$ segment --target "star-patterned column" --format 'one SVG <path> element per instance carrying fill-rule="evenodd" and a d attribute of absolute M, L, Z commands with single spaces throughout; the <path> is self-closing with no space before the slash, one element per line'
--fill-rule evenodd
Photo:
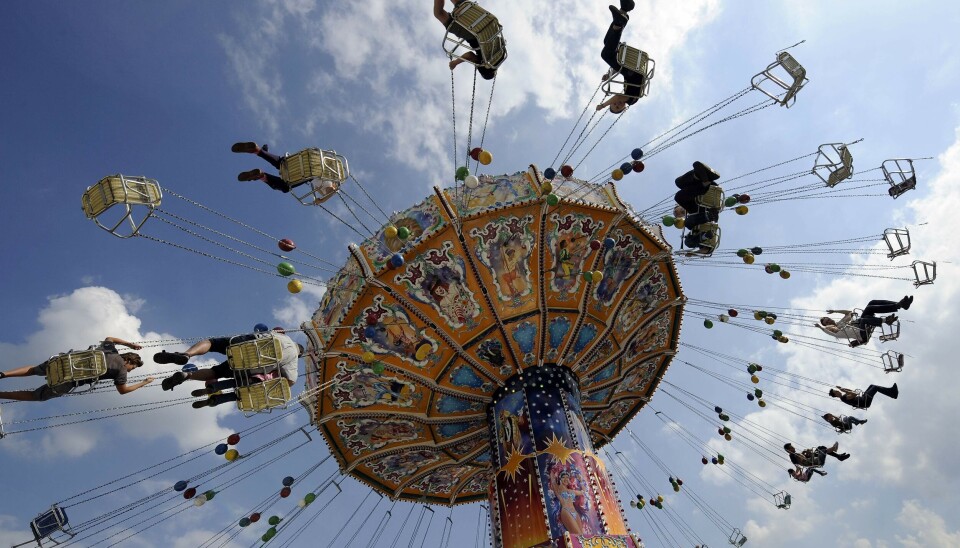
<path fill-rule="evenodd" d="M 632 547 L 636 545 L 628 534 L 620 506 L 603 465 L 595 454 L 580 411 L 580 395 L 575 376 L 568 368 L 547 364 L 525 370 L 512 378 L 496 393 L 488 410 L 492 448 L 492 463 L 497 473 L 491 487 L 491 516 L 495 548 L 528 548 L 534 546 L 592 546 L 603 540 L 602 546 Z"/>

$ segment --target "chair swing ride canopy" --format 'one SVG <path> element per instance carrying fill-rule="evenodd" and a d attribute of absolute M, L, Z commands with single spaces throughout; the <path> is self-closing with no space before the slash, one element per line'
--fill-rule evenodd
<path fill-rule="evenodd" d="M 309 337 L 307 387 L 323 387 L 304 401 L 343 471 L 389 497 L 441 504 L 458 504 L 487 499 L 492 471 L 487 411 L 495 392 L 521 371 L 542 364 L 558 364 L 573 372 L 582 392 L 582 411 L 595 447 L 614 437 L 649 400 L 677 349 L 684 299 L 670 249 L 657 228 L 646 225 L 630 214 L 611 183 L 603 186 L 557 177 L 551 186 L 561 201 L 552 207 L 542 198 L 543 175 L 533 166 L 526 172 L 501 176 L 481 176 L 479 186 L 439 190 L 417 205 L 392 216 L 391 222 L 372 238 L 351 247 L 347 264 L 334 276 L 311 322 L 303 324 Z"/>

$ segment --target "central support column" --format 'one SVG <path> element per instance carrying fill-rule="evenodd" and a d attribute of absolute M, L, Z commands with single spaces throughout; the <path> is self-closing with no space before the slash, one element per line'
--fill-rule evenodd
<path fill-rule="evenodd" d="M 547 364 L 525 370 L 507 381 L 506 386 L 497 391 L 487 411 L 490 428 L 492 465 L 496 473 L 490 487 L 492 534 L 495 548 L 523 548 L 546 546 L 573 548 L 635 548 L 638 544 L 629 534 L 611 479 L 599 457 L 595 453 L 580 409 L 580 394 L 576 378 L 568 368 Z"/>

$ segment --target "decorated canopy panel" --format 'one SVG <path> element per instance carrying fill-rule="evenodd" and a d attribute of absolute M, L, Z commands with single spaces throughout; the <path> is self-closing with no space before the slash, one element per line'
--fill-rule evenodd
<path fill-rule="evenodd" d="M 485 499 L 492 476 L 487 412 L 494 393 L 522 370 L 551 362 L 573 370 L 584 393 L 583 410 L 595 444 L 615 435 L 644 404 L 665 371 L 676 348 L 683 298 L 670 250 L 657 233 L 628 213 L 612 184 L 600 186 L 573 179 L 552 181 L 553 193 L 560 201 L 552 206 L 543 198 L 543 177 L 533 166 L 525 173 L 481 177 L 479 186 L 440 190 L 406 211 L 396 213 L 377 234 L 351 249 L 351 259 L 335 278 L 308 327 L 309 343 L 317 358 L 308 361 L 320 395 L 314 399 L 317 423 L 343 470 L 393 498 L 453 504 Z"/>

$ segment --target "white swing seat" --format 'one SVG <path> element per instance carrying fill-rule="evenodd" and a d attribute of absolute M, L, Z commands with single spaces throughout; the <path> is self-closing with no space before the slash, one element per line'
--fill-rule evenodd
<path fill-rule="evenodd" d="M 284 407 L 292 398 L 289 383 L 281 374 L 280 363 L 283 357 L 280 342 L 271 331 L 254 339 L 230 344 L 226 350 L 227 359 L 237 384 L 236 391 L 238 408 L 246 414 L 254 414 L 278 407 Z M 260 382 L 254 375 L 268 376 L 272 377 Z"/>
<path fill-rule="evenodd" d="M 903 368 L 903 364 L 901 362 L 903 359 L 903 354 L 890 350 L 881 356 L 885 373 L 901 372 Z"/>
<path fill-rule="evenodd" d="M 854 171 L 852 155 L 848 146 L 842 143 L 831 143 L 821 145 L 818 149 L 818 155 L 815 161 L 812 173 L 818 176 L 827 186 L 832 188 L 841 182 L 852 177 Z"/>
<path fill-rule="evenodd" d="M 51 358 L 47 362 L 46 381 L 49 386 L 53 387 L 71 383 L 77 385 L 85 382 L 94 381 L 107 372 L 106 360 L 104 352 L 100 350 L 87 350 L 63 353 Z"/>
<path fill-rule="evenodd" d="M 914 271 L 915 277 L 914 286 L 916 287 L 933 284 L 936 278 L 936 262 L 934 261 L 930 262 L 917 260 L 913 262 L 911 265 Z"/>
<path fill-rule="evenodd" d="M 30 527 L 35 539 L 39 546 L 42 546 L 42 540 L 46 539 L 56 544 L 60 544 L 63 539 L 57 540 L 51 536 L 59 532 L 63 533 L 70 538 L 74 537 L 76 533 L 70 530 L 69 525 L 69 520 L 65 510 L 54 504 L 50 509 L 40 514 L 30 522 Z"/>
<path fill-rule="evenodd" d="M 655 62 L 646 52 L 630 46 L 625 43 L 619 43 L 617 54 L 617 62 L 623 69 L 643 75 L 644 79 L 642 84 L 638 86 L 630 86 L 639 88 L 638 93 L 627 93 L 627 82 L 620 71 L 604 81 L 602 88 L 606 96 L 621 95 L 632 98 L 639 99 L 649 94 L 650 84 L 655 72 Z M 617 92 L 612 89 L 614 85 L 620 86 L 621 91 Z"/>
<path fill-rule="evenodd" d="M 888 190 L 889 195 L 895 199 L 906 192 L 915 188 L 917 183 L 915 170 L 912 159 L 902 158 L 885 160 L 881 166 L 885 178 L 891 187 Z"/>
<path fill-rule="evenodd" d="M 346 158 L 332 150 L 322 150 L 318 148 L 309 148 L 292 155 L 285 156 L 281 159 L 280 176 L 289 186 L 290 193 L 304 205 L 319 205 L 334 195 L 349 176 L 349 167 Z"/>
<path fill-rule="evenodd" d="M 775 504 L 778 509 L 789 509 L 791 505 L 792 501 L 792 496 L 788 493 L 784 491 L 775 494 L 774 497 Z"/>
<path fill-rule="evenodd" d="M 452 13 L 453 21 L 449 24 L 444 37 L 443 48 L 450 58 L 462 57 L 462 54 L 475 49 L 470 43 L 471 39 L 479 45 L 478 55 L 481 60 L 480 64 L 469 61 L 476 66 L 495 70 L 507 59 L 506 42 L 502 34 L 502 27 L 497 18 L 474 2 L 462 1 L 457 4 Z"/>
<path fill-rule="evenodd" d="M 789 108 L 795 103 L 797 94 L 808 82 L 805 70 L 790 54 L 784 51 L 777 54 L 776 61 L 770 64 L 767 68 L 756 75 L 751 80 L 752 87 L 772 99 L 780 105 Z"/>
<path fill-rule="evenodd" d="M 82 208 L 87 218 L 93 220 L 98 226 L 120 238 L 128 238 L 136 235 L 142 226 L 153 213 L 154 209 L 160 205 L 162 197 L 162 191 L 157 181 L 143 177 L 133 177 L 118 174 L 105 177 L 94 185 L 87 188 L 82 197 Z M 148 211 L 140 218 L 134 218 L 135 206 L 144 206 Z M 115 205 L 120 207 L 107 214 Z"/>
<path fill-rule="evenodd" d="M 884 230 L 883 238 L 888 247 L 889 252 L 886 256 L 892 260 L 897 257 L 909 254 L 911 244 L 909 231 L 905 228 L 901 229 L 897 228 L 888 228 Z"/>

